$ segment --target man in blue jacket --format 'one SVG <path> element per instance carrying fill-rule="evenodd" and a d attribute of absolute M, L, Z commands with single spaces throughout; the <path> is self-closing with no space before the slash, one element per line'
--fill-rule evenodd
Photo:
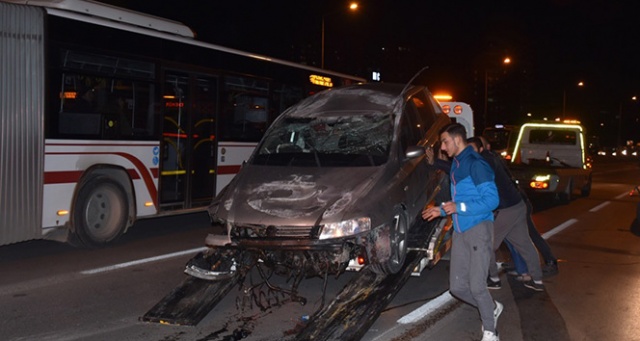
<path fill-rule="evenodd" d="M 452 295 L 478 309 L 483 325 L 483 341 L 498 341 L 497 320 L 504 306 L 493 299 L 487 288 L 486 283 L 491 255 L 493 251 L 493 210 L 498 206 L 499 198 L 494 179 L 494 172 L 485 160 L 472 147 L 467 145 L 466 130 L 461 124 L 453 123 L 440 130 L 441 147 L 452 159 L 450 175 L 452 201 L 443 203 L 439 206 L 427 208 L 421 213 L 424 219 L 431 220 L 441 216 L 452 215 L 454 227 L 450 266 L 450 291 Z"/>

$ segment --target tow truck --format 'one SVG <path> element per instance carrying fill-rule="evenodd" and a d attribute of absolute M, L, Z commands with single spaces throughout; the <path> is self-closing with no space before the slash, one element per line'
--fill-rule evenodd
<path fill-rule="evenodd" d="M 592 180 L 592 169 L 591 158 L 587 155 L 585 147 L 585 131 L 578 121 L 569 120 L 562 122 L 538 122 L 526 123 L 520 127 L 512 158 L 509 167 L 515 179 L 530 195 L 539 196 L 551 196 L 562 203 L 569 203 L 575 194 L 585 197 L 590 195 Z"/>

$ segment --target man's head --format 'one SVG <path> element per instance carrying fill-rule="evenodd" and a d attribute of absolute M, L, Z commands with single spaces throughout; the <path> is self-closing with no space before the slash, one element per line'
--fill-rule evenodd
<path fill-rule="evenodd" d="M 443 127 L 440 131 L 441 150 L 445 151 L 450 158 L 456 156 L 462 152 L 466 146 L 466 132 L 465 127 L 458 123 L 453 123 Z"/>
<path fill-rule="evenodd" d="M 484 149 L 484 144 L 481 138 L 477 136 L 475 136 L 467 139 L 467 143 L 472 146 L 477 153 L 482 153 Z"/>

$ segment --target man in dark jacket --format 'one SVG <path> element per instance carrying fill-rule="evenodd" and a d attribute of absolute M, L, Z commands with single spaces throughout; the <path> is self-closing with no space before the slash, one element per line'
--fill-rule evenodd
<path fill-rule="evenodd" d="M 491 256 L 494 252 L 493 245 L 493 210 L 497 207 L 499 200 L 492 169 L 482 157 L 466 144 L 466 129 L 457 122 L 443 128 L 440 133 L 442 148 L 448 156 L 453 158 L 450 172 L 452 201 L 443 203 L 439 206 L 427 208 L 421 213 L 424 219 L 431 220 L 441 216 L 452 215 L 454 228 L 452 243 L 450 269 L 450 291 L 452 295 L 477 308 L 479 311 L 483 327 L 483 341 L 499 341 L 496 329 L 497 320 L 503 308 L 502 304 L 493 300 L 487 288 L 486 283 Z"/>
<path fill-rule="evenodd" d="M 542 272 L 538 253 L 528 233 L 527 218 L 527 208 L 520 193 L 502 160 L 498 155 L 484 149 L 481 140 L 473 137 L 469 142 L 491 166 L 495 174 L 495 181 L 499 197 L 499 204 L 495 213 L 493 251 L 497 250 L 502 242 L 506 239 L 523 258 L 530 272 L 530 277 L 523 282 L 525 286 L 536 291 L 543 291 Z M 489 287 L 493 286 L 499 288 L 500 281 L 497 266 L 495 260 L 495 252 L 493 252 L 489 269 Z"/>

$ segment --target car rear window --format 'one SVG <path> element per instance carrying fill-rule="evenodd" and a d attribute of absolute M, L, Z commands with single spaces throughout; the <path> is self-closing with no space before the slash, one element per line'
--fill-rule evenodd
<path fill-rule="evenodd" d="M 531 130 L 529 136 L 529 143 L 542 144 L 572 145 L 576 144 L 577 137 L 575 131 L 563 129 L 538 129 L 534 130 Z"/>

